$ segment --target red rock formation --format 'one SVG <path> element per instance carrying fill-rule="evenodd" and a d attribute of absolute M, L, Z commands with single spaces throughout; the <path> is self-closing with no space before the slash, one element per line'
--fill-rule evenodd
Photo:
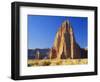
<path fill-rule="evenodd" d="M 80 48 L 78 44 L 77 44 L 75 40 L 73 31 L 71 26 L 68 20 L 66 21 L 64 21 L 56 34 L 56 35 L 53 46 L 50 51 L 50 55 L 49 53 L 50 59 L 63 59 L 72 58 L 73 59 L 80 58 Z"/>

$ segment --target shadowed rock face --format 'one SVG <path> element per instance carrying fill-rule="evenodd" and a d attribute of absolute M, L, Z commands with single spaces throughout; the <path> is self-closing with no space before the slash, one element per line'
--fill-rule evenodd
<path fill-rule="evenodd" d="M 50 55 L 49 53 L 50 59 L 68 59 L 66 58 L 74 59 L 78 59 L 82 56 L 80 56 L 81 51 L 79 45 L 76 43 L 74 35 L 73 30 L 68 20 L 66 21 L 64 21 L 56 34 L 53 46 L 50 51 Z"/>

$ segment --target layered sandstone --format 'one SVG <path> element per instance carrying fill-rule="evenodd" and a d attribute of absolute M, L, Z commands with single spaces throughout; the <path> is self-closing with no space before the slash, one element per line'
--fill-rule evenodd
<path fill-rule="evenodd" d="M 78 44 L 76 43 L 74 35 L 73 30 L 71 26 L 71 25 L 68 20 L 66 21 L 64 21 L 59 29 L 56 34 L 53 46 L 50 51 L 49 55 L 50 59 L 68 59 L 66 58 L 75 59 L 79 59 L 80 57 L 80 48 Z"/>

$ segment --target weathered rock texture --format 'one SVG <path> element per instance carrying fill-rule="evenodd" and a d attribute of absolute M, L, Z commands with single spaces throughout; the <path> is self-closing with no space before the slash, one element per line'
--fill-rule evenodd
<path fill-rule="evenodd" d="M 49 52 L 50 59 L 68 59 L 66 58 L 75 59 L 79 59 L 81 57 L 80 53 L 81 51 L 79 45 L 76 43 L 74 35 L 73 30 L 68 20 L 66 21 L 64 21 L 56 34 L 56 35 L 53 46 L 50 51 L 50 54 Z"/>

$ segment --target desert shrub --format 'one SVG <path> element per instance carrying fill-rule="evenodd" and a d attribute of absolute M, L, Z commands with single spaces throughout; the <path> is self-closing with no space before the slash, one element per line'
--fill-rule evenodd
<path fill-rule="evenodd" d="M 51 64 L 51 62 L 49 61 L 44 61 L 42 62 L 43 66 L 47 66 Z"/>
<path fill-rule="evenodd" d="M 62 61 L 58 61 L 57 60 L 56 65 L 61 65 L 62 63 Z"/>
<path fill-rule="evenodd" d="M 67 65 L 72 65 L 73 63 L 74 62 L 70 59 L 67 59 L 66 62 Z"/>

